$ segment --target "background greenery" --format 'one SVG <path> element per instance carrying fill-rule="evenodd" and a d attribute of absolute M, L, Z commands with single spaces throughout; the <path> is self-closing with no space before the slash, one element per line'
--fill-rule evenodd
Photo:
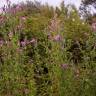
<path fill-rule="evenodd" d="M 54 8 L 48 5 L 49 4 L 43 5 L 36 1 L 35 2 L 27 1 L 26 4 L 22 3 L 18 5 L 14 5 L 10 6 L 10 2 L 8 0 L 7 3 L 6 7 L 4 7 L 0 16 L 0 96 L 96 96 L 96 30 L 94 26 L 95 22 L 95 15 L 93 16 L 88 15 L 88 17 L 83 17 L 83 19 L 81 19 L 82 16 L 78 10 L 72 5 L 65 6 L 63 1 L 61 4 L 59 9 L 58 7 Z"/>

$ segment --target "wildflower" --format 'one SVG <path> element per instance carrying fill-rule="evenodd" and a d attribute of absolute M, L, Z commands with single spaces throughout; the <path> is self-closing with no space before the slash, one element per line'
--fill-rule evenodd
<path fill-rule="evenodd" d="M 60 28 L 60 20 L 57 19 L 57 14 L 54 14 L 54 16 L 52 20 L 50 21 L 50 25 L 48 27 L 49 31 L 52 32 L 57 32 Z"/>
<path fill-rule="evenodd" d="M 55 37 L 54 35 L 54 41 L 61 41 L 61 36 L 60 35 L 56 35 Z"/>
<path fill-rule="evenodd" d="M 63 64 L 60 66 L 64 69 L 68 69 L 68 64 Z"/>
<path fill-rule="evenodd" d="M 25 41 L 21 41 L 20 44 L 21 47 L 25 47 L 26 46 L 26 42 Z"/>

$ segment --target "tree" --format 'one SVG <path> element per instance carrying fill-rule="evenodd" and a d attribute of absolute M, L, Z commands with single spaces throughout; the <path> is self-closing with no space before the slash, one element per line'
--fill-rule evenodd
<path fill-rule="evenodd" d="M 83 0 L 82 3 L 86 6 L 91 5 L 95 7 L 96 9 L 96 0 Z"/>
<path fill-rule="evenodd" d="M 94 15 L 93 9 L 96 9 L 96 1 L 94 0 L 82 0 L 82 1 L 81 5 L 79 9 L 80 9 L 80 13 L 82 17 L 84 17 L 85 20 L 87 20 L 91 17 L 93 16 L 91 15 Z"/>

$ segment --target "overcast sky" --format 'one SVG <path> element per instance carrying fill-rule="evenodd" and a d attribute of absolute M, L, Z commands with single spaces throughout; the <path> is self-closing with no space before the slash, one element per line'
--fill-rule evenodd
<path fill-rule="evenodd" d="M 36 0 L 39 1 L 42 3 L 44 3 L 48 2 L 48 4 L 55 6 L 59 6 L 60 4 L 63 0 Z M 71 4 L 75 4 L 77 8 L 79 7 L 81 0 L 65 0 L 66 2 L 66 4 L 71 3 Z M 18 3 L 22 1 L 26 2 L 25 1 L 27 0 L 9 0 L 13 3 Z M 0 0 L 0 7 L 1 7 L 5 4 L 6 0 Z M 29 0 L 32 1 L 36 1 L 34 0 Z"/>

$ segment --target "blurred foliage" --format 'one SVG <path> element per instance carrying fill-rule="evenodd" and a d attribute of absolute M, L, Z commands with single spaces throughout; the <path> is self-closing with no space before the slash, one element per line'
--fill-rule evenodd
<path fill-rule="evenodd" d="M 15 5 L 15 4 L 10 7 L 11 6 L 6 5 L 7 7 L 2 13 L 0 16 L 0 96 L 96 96 L 96 30 L 93 30 L 91 24 L 84 19 L 81 19 L 80 15 L 75 6 L 71 5 L 65 6 L 63 1 L 60 6 L 55 8 L 47 4 L 43 5 L 39 2 L 35 1 L 36 2 L 28 1 L 25 3 L 20 3 L 19 5 Z M 90 16 L 90 21 L 92 21 Z"/>

